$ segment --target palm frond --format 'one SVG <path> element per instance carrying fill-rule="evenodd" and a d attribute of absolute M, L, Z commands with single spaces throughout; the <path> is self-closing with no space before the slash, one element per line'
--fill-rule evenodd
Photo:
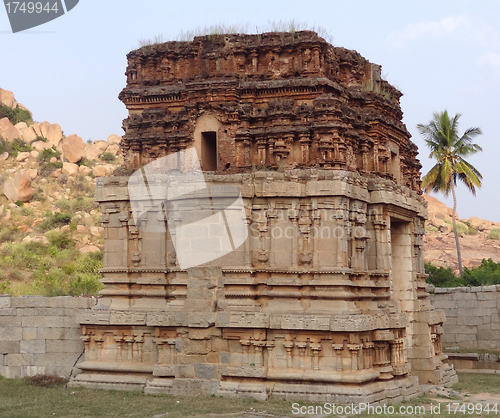
<path fill-rule="evenodd" d="M 458 136 L 458 123 L 461 115 L 457 114 L 451 118 L 446 110 L 440 113 L 433 113 L 433 119 L 426 125 L 420 124 L 416 126 L 430 150 L 429 157 L 437 162 L 422 179 L 422 187 L 428 191 L 442 192 L 447 196 L 451 190 L 451 183 L 455 184 L 459 181 L 463 182 L 474 195 L 476 189 L 481 187 L 482 176 L 478 170 L 463 158 L 482 151 L 481 147 L 473 142 L 474 137 L 482 134 L 481 130 L 476 127 L 467 129 L 462 136 Z"/>

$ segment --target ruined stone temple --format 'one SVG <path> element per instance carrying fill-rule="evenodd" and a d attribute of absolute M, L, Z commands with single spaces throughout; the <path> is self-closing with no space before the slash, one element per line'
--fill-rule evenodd
<path fill-rule="evenodd" d="M 186 394 L 193 393 L 298 400 L 346 402 L 400 400 L 418 393 L 418 384 L 448 384 L 457 378 L 452 368 L 442 362 L 441 339 L 443 315 L 431 307 L 425 288 L 422 247 L 426 206 L 421 195 L 418 151 L 402 121 L 400 92 L 380 77 L 381 68 L 353 51 L 334 47 L 311 31 L 254 35 L 213 35 L 198 37 L 191 42 L 170 42 L 143 47 L 128 54 L 127 84 L 119 97 L 129 110 L 123 143 L 124 164 L 112 177 L 99 179 L 96 194 L 102 210 L 105 241 L 102 298 L 99 304 L 80 318 L 86 356 L 78 367 L 83 371 L 69 384 L 103 388 L 142 390 L 148 393 Z M 202 220 L 218 214 L 243 226 L 235 240 L 232 226 Z M 189 155 L 189 163 L 179 164 L 179 156 Z M 198 176 L 188 170 L 199 163 Z M 210 201 L 211 211 L 201 201 Z"/>

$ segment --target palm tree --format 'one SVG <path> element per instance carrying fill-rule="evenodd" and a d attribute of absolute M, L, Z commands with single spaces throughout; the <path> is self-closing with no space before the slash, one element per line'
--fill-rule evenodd
<path fill-rule="evenodd" d="M 447 197 L 451 191 L 453 198 L 453 208 L 452 215 L 453 227 L 457 251 L 459 273 L 462 278 L 463 271 L 460 248 L 456 225 L 456 209 L 457 203 L 455 189 L 458 180 L 462 181 L 475 197 L 475 189 L 481 187 L 482 176 L 478 170 L 463 158 L 483 150 L 480 146 L 472 142 L 474 137 L 483 133 L 479 128 L 468 128 L 461 137 L 458 133 L 458 121 L 461 115 L 457 114 L 451 120 L 446 110 L 440 113 L 434 113 L 432 121 L 427 125 L 418 124 L 417 127 L 431 151 L 429 157 L 438 161 L 422 179 L 422 187 L 427 191 L 442 192 Z"/>

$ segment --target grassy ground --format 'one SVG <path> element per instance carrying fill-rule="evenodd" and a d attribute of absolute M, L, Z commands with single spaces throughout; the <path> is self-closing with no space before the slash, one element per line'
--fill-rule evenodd
<path fill-rule="evenodd" d="M 43 387 L 35 386 L 26 379 L 11 380 L 0 377 L 0 417 L 17 418 L 61 417 L 66 418 L 99 417 L 108 418 L 148 417 L 155 418 L 218 417 L 235 418 L 243 415 L 243 411 L 259 412 L 289 417 L 312 416 L 312 415 L 292 415 L 292 402 L 275 400 L 264 402 L 253 400 L 234 399 L 200 396 L 194 397 L 156 396 L 133 392 L 91 390 L 80 388 L 67 388 L 62 385 L 51 387 Z M 453 388 L 470 393 L 486 392 L 493 393 L 500 393 L 500 376 L 494 375 L 460 374 L 461 382 Z M 435 404 L 437 403 L 423 396 L 404 403 L 405 407 Z M 441 414 L 426 413 L 425 417 L 448 416 L 445 405 L 450 402 L 467 402 L 467 398 L 463 400 L 442 400 Z M 464 414 L 468 416 L 498 416 L 499 414 Z M 365 416 L 375 416 L 379 418 L 394 415 L 374 414 Z M 299 404 L 309 406 L 313 404 L 303 402 Z M 423 416 L 413 414 L 397 416 Z M 400 406 L 396 406 L 396 412 Z"/>

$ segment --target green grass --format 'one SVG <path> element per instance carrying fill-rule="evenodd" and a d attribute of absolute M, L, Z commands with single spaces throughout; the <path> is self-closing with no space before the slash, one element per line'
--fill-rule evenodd
<path fill-rule="evenodd" d="M 459 382 L 453 386 L 453 389 L 459 391 L 465 391 L 473 394 L 485 392 L 493 394 L 500 394 L 500 375 L 490 374 L 461 373 L 460 373 L 459 376 Z"/>
<path fill-rule="evenodd" d="M 102 266 L 103 253 L 99 252 L 84 255 L 74 248 L 74 242 L 68 234 L 54 231 L 47 235 L 50 243 L 44 244 L 35 242 L 14 244 L 10 243 L 3 245 L 0 250 L 0 294 L 56 296 L 70 295 L 74 296 L 85 295 L 96 295 L 103 286 L 99 281 L 102 276 L 98 271 Z"/>
<path fill-rule="evenodd" d="M 134 392 L 92 390 L 80 388 L 67 388 L 59 386 L 45 388 L 31 385 L 27 379 L 6 379 L 0 378 L 0 391 L 1 395 L 0 410 L 0 417 L 19 418 L 59 417 L 70 418 L 98 417 L 129 418 L 135 417 L 141 418 L 169 413 L 164 418 L 182 418 L 194 415 L 211 414 L 215 417 L 225 413 L 235 413 L 234 418 L 238 412 L 254 410 L 282 415 L 290 415 L 292 402 L 282 401 L 259 402 L 254 400 L 233 399 L 205 396 L 186 397 L 172 396 L 157 396 Z"/>
<path fill-rule="evenodd" d="M 244 411 L 273 414 L 283 417 L 309 417 L 312 415 L 292 414 L 292 405 L 295 401 L 270 400 L 265 402 L 252 399 L 233 399 L 211 396 L 189 396 L 149 395 L 139 392 L 108 391 L 66 387 L 57 384 L 47 387 L 36 386 L 28 379 L 7 379 L 0 377 L 0 390 L 2 402 L 0 402 L 0 417 L 18 418 L 53 417 L 76 418 L 91 417 L 114 418 L 151 417 L 158 415 L 167 418 L 203 417 L 204 416 L 234 418 L 241 416 Z M 474 393 L 484 392 L 500 393 L 500 375 L 459 374 L 460 383 L 454 385 L 453 389 Z M 401 405 L 407 406 L 437 405 L 437 401 L 425 396 L 420 396 L 395 406 L 396 411 Z M 449 416 L 444 406 L 451 402 L 467 403 L 467 398 L 460 400 L 451 400 L 443 398 L 441 402 L 441 414 L 425 413 L 425 417 L 442 417 Z M 322 405 L 322 403 L 298 402 L 302 406 L 311 406 Z M 389 417 L 394 415 L 369 415 L 365 414 L 361 416 Z M 475 414 L 471 416 L 492 416 Z M 416 415 L 396 415 L 399 416 L 418 416 Z"/>

